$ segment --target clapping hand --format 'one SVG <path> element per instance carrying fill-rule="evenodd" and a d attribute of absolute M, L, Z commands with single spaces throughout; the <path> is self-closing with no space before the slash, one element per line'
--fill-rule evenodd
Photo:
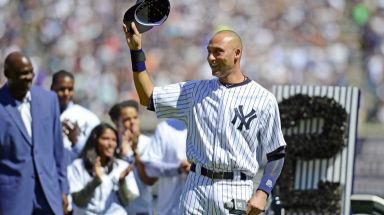
<path fill-rule="evenodd" d="M 130 124 L 132 125 L 122 133 L 122 139 L 120 149 L 120 153 L 123 157 L 124 156 L 128 155 L 128 152 L 131 150 L 136 153 L 138 141 L 140 133 L 137 125 Z"/>
<path fill-rule="evenodd" d="M 103 168 L 101 164 L 101 160 L 100 156 L 97 156 L 94 167 L 94 172 L 95 178 L 99 181 L 103 180 L 101 179 L 103 175 Z"/>
<path fill-rule="evenodd" d="M 131 172 L 132 168 L 132 165 L 129 165 L 126 169 L 122 171 L 119 178 L 119 182 L 123 182 L 123 181 L 127 175 Z"/>
<path fill-rule="evenodd" d="M 140 132 L 139 128 L 137 124 L 131 124 L 130 129 L 130 130 L 132 134 L 132 146 L 131 146 L 133 151 L 136 151 L 137 150 L 137 146 L 140 133 Z"/>
<path fill-rule="evenodd" d="M 129 130 L 125 130 L 122 135 L 122 137 L 120 149 L 120 153 L 122 156 L 126 156 L 131 149 L 132 151 L 132 147 L 133 143 L 132 144 L 133 135 L 131 131 Z"/>
<path fill-rule="evenodd" d="M 63 132 L 65 136 L 67 136 L 70 141 L 72 145 L 72 147 L 77 143 L 79 134 L 80 134 L 81 130 L 77 122 L 73 123 L 71 122 L 67 119 L 66 119 L 62 121 Z"/>

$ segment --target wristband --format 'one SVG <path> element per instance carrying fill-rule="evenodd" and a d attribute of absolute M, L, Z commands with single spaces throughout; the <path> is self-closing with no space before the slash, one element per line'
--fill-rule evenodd
<path fill-rule="evenodd" d="M 146 70 L 145 62 L 141 61 L 143 62 L 135 62 L 137 63 L 132 62 L 132 68 L 133 72 L 142 72 Z"/>
<path fill-rule="evenodd" d="M 269 197 L 274 186 L 277 179 L 274 177 L 270 175 L 264 175 L 261 180 L 259 185 L 258 189 L 263 191 L 266 192 Z"/>
<path fill-rule="evenodd" d="M 131 56 L 132 68 L 133 72 L 142 72 L 146 70 L 145 59 L 146 61 L 145 55 L 142 49 L 138 50 L 130 50 Z"/>
<path fill-rule="evenodd" d="M 144 62 L 146 59 L 145 55 L 142 49 L 138 49 L 140 50 L 130 50 L 132 63 L 140 62 Z"/>

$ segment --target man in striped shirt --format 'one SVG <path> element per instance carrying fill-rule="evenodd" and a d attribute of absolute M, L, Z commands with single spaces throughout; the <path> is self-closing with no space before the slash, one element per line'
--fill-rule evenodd
<path fill-rule="evenodd" d="M 191 164 L 191 170 L 182 194 L 180 207 L 183 214 L 228 214 L 232 212 L 225 208 L 225 204 L 233 199 L 246 202 L 245 214 L 258 214 L 264 211 L 267 204 L 267 200 L 283 166 L 286 145 L 281 131 L 279 112 L 275 97 L 268 91 L 257 83 L 251 80 L 242 73 L 240 67 L 240 61 L 242 53 L 242 43 L 240 38 L 235 32 L 228 30 L 220 31 L 214 34 L 207 47 L 208 54 L 207 59 L 212 71 L 212 75 L 216 77 L 210 80 L 198 80 L 183 82 L 162 87 L 155 87 L 149 77 L 145 65 L 145 56 L 141 46 L 141 36 L 133 22 L 130 26 L 124 27 L 127 43 L 131 53 L 133 76 L 136 88 L 141 104 L 156 112 L 157 116 L 161 118 L 174 118 L 184 121 L 188 130 L 186 147 L 188 160 Z M 266 151 L 268 160 L 259 187 L 253 190 L 252 178 L 256 175 L 261 159 L 261 150 Z M 128 27 L 131 27 L 133 31 L 127 31 Z"/>

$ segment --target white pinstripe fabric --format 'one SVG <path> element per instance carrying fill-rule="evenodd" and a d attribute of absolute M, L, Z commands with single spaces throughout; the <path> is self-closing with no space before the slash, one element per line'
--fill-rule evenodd
<path fill-rule="evenodd" d="M 249 80 L 241 84 L 230 87 L 224 87 L 216 78 L 211 80 L 191 81 L 174 84 L 163 87 L 155 87 L 153 94 L 153 100 L 157 116 L 161 118 L 176 118 L 184 121 L 188 129 L 187 142 L 187 157 L 189 161 L 214 171 L 241 171 L 252 177 L 256 175 L 261 158 L 259 149 L 262 148 L 267 153 L 271 152 L 285 144 L 281 130 L 279 113 L 276 100 L 273 94 L 255 82 Z M 192 173 L 188 178 L 183 195 L 185 214 L 225 214 L 223 210 L 223 200 L 227 200 L 226 196 L 235 197 L 244 193 L 238 185 L 228 186 L 232 183 L 245 183 L 241 187 L 245 187 L 247 195 L 243 195 L 248 199 L 253 190 L 247 185 L 247 181 L 238 182 L 225 180 L 218 184 L 208 178 Z M 204 189 L 209 194 L 201 196 Z M 209 199 L 216 200 L 207 205 L 205 201 L 210 202 Z M 226 185 L 218 186 L 225 181 Z M 236 192 L 228 190 L 235 188 Z M 190 209 L 196 212 L 189 213 Z M 203 212 L 198 212 L 200 207 Z M 228 194 L 222 193 L 227 190 Z M 212 196 L 218 195 L 213 199 Z M 218 210 L 213 212 L 210 210 Z"/>
<path fill-rule="evenodd" d="M 187 156 L 190 161 L 200 164 L 208 169 L 220 171 L 227 171 L 240 170 L 251 176 L 255 176 L 259 166 L 257 156 L 257 147 L 261 143 L 266 153 L 270 152 L 285 144 L 281 131 L 280 124 L 280 120 L 277 103 L 273 95 L 254 81 L 250 81 L 249 83 L 231 88 L 228 88 L 220 84 L 217 79 L 203 81 L 196 81 L 184 82 L 163 87 L 155 87 L 153 95 L 154 103 L 157 116 L 161 118 L 177 118 L 185 122 L 188 130 L 187 143 Z M 237 130 L 241 120 L 236 121 L 235 125 L 231 123 L 235 116 L 235 109 L 242 105 L 244 114 L 250 113 L 253 108 L 256 112 L 256 119 L 251 121 L 249 130 Z"/>
<path fill-rule="evenodd" d="M 240 200 L 249 200 L 252 195 L 253 187 L 253 180 L 240 181 L 242 180 L 212 180 L 208 178 L 193 172 L 190 172 L 188 175 L 187 181 L 185 186 L 183 192 L 181 199 L 181 209 L 182 215 L 203 215 L 224 214 L 228 214 L 228 210 L 224 209 L 224 202 L 228 202 L 234 198 Z"/>

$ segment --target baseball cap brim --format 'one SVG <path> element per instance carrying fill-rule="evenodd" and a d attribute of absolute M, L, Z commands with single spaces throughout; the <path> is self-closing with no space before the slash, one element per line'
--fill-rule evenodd
<path fill-rule="evenodd" d="M 143 33 L 149 30 L 155 26 L 161 25 L 167 18 L 169 14 L 170 10 L 170 5 L 169 0 L 138 0 L 135 5 L 130 8 L 125 12 L 123 22 L 130 30 L 131 22 L 134 22 L 139 32 Z"/>
<path fill-rule="evenodd" d="M 137 7 L 143 2 L 141 1 L 140 1 L 126 11 L 124 15 L 123 22 L 128 28 L 130 32 L 131 30 L 131 22 L 134 22 L 136 26 L 137 30 L 138 28 L 139 33 L 144 33 L 154 27 L 152 26 L 148 26 L 140 24 L 135 18 L 135 14 Z"/>

